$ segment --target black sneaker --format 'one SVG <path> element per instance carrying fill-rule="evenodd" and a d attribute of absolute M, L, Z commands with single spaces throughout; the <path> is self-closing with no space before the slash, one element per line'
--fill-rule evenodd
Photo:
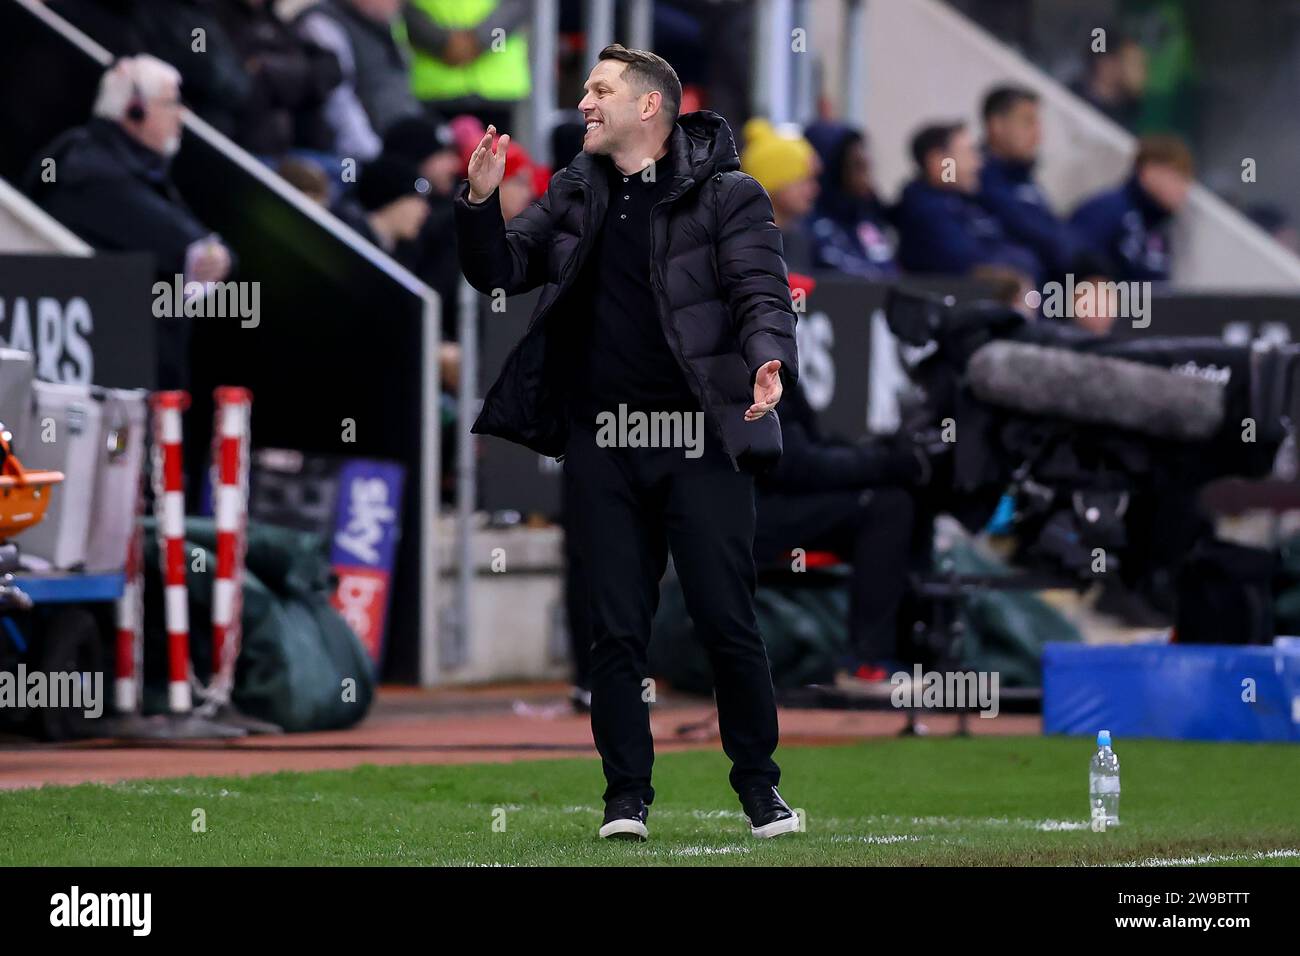
<path fill-rule="evenodd" d="M 746 820 L 750 823 L 752 835 L 759 838 L 768 838 L 798 831 L 800 827 L 800 819 L 781 797 L 775 787 L 764 784 L 749 788 L 740 794 L 740 798 Z"/>
<path fill-rule="evenodd" d="M 611 798 L 606 804 L 604 822 L 599 831 L 599 837 L 638 841 L 645 841 L 648 836 L 646 821 L 648 814 L 648 808 L 640 797 L 634 795 Z"/>

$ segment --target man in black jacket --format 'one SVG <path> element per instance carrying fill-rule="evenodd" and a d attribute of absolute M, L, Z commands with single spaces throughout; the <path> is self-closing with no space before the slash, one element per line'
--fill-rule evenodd
<path fill-rule="evenodd" d="M 646 647 L 669 549 L 693 619 L 712 661 L 723 746 L 733 765 L 730 778 L 756 837 L 793 832 L 800 822 L 776 791 L 777 718 L 770 672 L 753 607 L 754 474 L 779 459 L 782 438 L 774 407 L 797 374 L 795 324 L 780 240 L 767 194 L 740 167 L 731 132 L 722 117 L 704 111 L 679 117 L 680 83 L 666 60 L 615 44 L 602 51 L 579 107 L 587 121 L 582 153 L 553 177 L 545 195 L 508 224 L 502 222 L 498 194 L 510 138 L 489 129 L 473 156 L 456 202 L 459 254 L 468 281 L 486 295 L 543 287 L 531 325 L 488 394 L 473 431 L 507 438 L 565 462 L 566 500 L 581 503 L 570 518 L 590 610 L 592 726 L 607 781 L 603 835 L 644 840 L 653 754 L 648 708 L 654 688 L 646 676 Z M 661 429 L 647 444 L 634 422 L 649 420 Z M 667 424 L 678 431 L 661 443 Z"/>

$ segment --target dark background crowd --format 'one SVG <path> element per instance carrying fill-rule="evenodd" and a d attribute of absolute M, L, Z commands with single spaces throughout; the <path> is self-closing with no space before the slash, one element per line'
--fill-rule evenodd
<path fill-rule="evenodd" d="M 34 155 L 25 188 L 40 205 L 98 249 L 151 251 L 161 276 L 212 282 L 238 276 L 239 254 L 196 218 L 169 179 L 169 162 L 182 145 L 182 104 L 438 291 L 443 303 L 442 385 L 453 395 L 461 366 L 456 340 L 460 277 L 452 221 L 453 193 L 488 125 L 520 133 L 530 102 L 529 3 L 516 0 L 49 0 L 49 6 L 120 57 L 105 74 L 92 118 Z M 793 283 L 817 272 L 880 280 L 911 274 L 984 279 L 1008 305 L 1032 315 L 1040 309 L 1031 292 L 1053 281 L 1165 281 L 1171 273 L 1171 221 L 1187 202 L 1195 170 L 1191 149 L 1175 129 L 1142 131 L 1126 178 L 1069 210 L 1053 208 L 1034 178 L 1043 136 L 1038 93 L 1011 83 L 984 90 L 978 124 L 919 116 L 909 147 L 915 174 L 896 197 L 882 196 L 873 179 L 871 135 L 828 114 L 803 127 L 776 125 L 750 113 L 745 87 L 753 31 L 752 4 L 680 0 L 655 4 L 655 47 L 681 71 L 683 110 L 711 108 L 730 121 L 743 168 L 767 189 Z M 852 630 L 867 674 L 887 662 L 906 570 L 918 550 L 913 487 L 931 483 L 942 466 L 919 442 L 841 445 L 822 436 L 807 400 L 796 391 L 785 400 L 786 457 L 765 489 L 773 516 L 799 514 L 800 531 L 820 516 L 822 543 L 857 565 Z M 1116 27 L 1109 49 L 1093 57 L 1073 85 L 1079 96 L 1109 118 L 1137 130 L 1145 93 L 1145 47 Z M 545 148 L 513 137 L 500 194 L 503 216 L 509 221 L 545 191 L 550 176 L 579 150 L 583 131 L 576 112 L 554 126 Z M 561 100 L 576 106 L 589 52 L 582 49 L 581 3 L 563 3 L 557 70 Z M 1105 335 L 1115 317 L 1089 308 L 1074 319 L 1089 334 Z M 759 521 L 774 554 L 780 554 L 790 536 Z M 184 358 L 160 376 L 163 386 L 184 384 Z M 40 174 L 46 158 L 56 158 L 62 173 L 51 182 Z"/>
<path fill-rule="evenodd" d="M 239 256 L 195 221 L 168 180 L 168 136 L 153 142 L 149 126 L 179 101 L 426 281 L 444 301 L 445 379 L 455 385 L 458 273 L 450 224 L 451 194 L 487 124 L 514 131 L 502 211 L 510 219 L 545 190 L 549 176 L 580 148 L 581 127 L 575 118 L 555 124 L 542 162 L 520 143 L 518 131 L 531 89 L 525 0 L 180 0 L 50 0 L 49 6 L 121 57 L 145 54 L 173 67 L 171 76 L 129 60 L 114 68 L 127 95 L 111 97 L 84 131 L 63 138 L 33 162 L 58 153 L 78 176 L 44 184 L 34 170 L 28 187 L 39 203 L 99 248 L 152 250 L 164 275 L 218 282 L 235 272 Z M 756 177 L 770 194 L 791 272 L 826 270 L 872 279 L 910 274 L 974 275 L 996 283 L 1022 307 L 1025 292 L 1071 272 L 1077 279 L 1164 280 L 1170 275 L 1169 221 L 1185 201 L 1194 170 L 1190 151 L 1176 133 L 1143 135 L 1127 180 L 1069 210 L 1053 209 L 1033 178 L 1042 135 L 1037 95 L 1013 84 L 986 91 L 980 127 L 921 117 L 910 145 L 916 175 L 895 198 L 880 195 L 873 182 L 869 133 L 826 116 L 803 128 L 775 127 L 750 112 L 743 82 L 753 39 L 752 4 L 679 1 L 655 4 L 655 44 L 682 71 L 684 111 L 707 106 L 731 121 L 745 170 Z M 1122 123 L 1139 115 L 1144 84 L 1143 47 L 1118 29 L 1108 51 L 1091 58 L 1075 89 L 1089 104 Z M 577 91 L 584 70 L 580 3 L 561 7 L 559 92 Z M 710 43 L 725 18 L 728 43 Z M 148 209 L 147 216 L 120 215 L 136 205 Z"/>

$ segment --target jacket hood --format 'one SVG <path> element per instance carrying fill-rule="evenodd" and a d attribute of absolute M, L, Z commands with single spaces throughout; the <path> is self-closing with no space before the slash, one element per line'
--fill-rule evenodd
<path fill-rule="evenodd" d="M 804 132 L 805 137 L 813 146 L 821 160 L 822 168 L 819 178 L 819 192 L 815 205 L 815 216 L 828 218 L 850 229 L 865 219 L 878 219 L 883 217 L 881 205 L 875 196 L 852 196 L 843 188 L 845 156 L 850 145 L 865 139 L 861 131 L 845 124 L 822 120 L 809 125 Z"/>
<path fill-rule="evenodd" d="M 701 110 L 680 116 L 670 138 L 669 148 L 673 150 L 679 171 L 688 171 L 694 180 L 699 181 L 715 174 L 740 169 L 740 162 L 732 131 L 723 117 L 711 111 Z"/>

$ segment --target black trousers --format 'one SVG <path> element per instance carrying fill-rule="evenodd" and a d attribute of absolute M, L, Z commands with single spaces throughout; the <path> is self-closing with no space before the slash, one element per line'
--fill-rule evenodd
<path fill-rule="evenodd" d="M 729 781 L 738 792 L 748 784 L 779 782 L 779 770 L 772 757 L 778 742 L 777 714 L 767 654 L 758 631 L 754 608 L 755 569 L 752 551 L 755 522 L 753 477 L 736 470 L 711 434 L 705 437 L 702 456 L 691 459 L 682 448 L 598 448 L 591 425 L 573 424 L 564 462 L 567 533 L 572 536 L 569 556 L 580 564 L 568 577 L 579 593 L 572 598 L 586 607 L 590 633 L 589 676 L 593 735 L 607 782 L 604 798 L 633 793 L 652 802 L 651 770 L 654 756 L 649 709 L 653 695 L 647 672 L 647 645 L 670 550 L 689 612 L 712 665 L 723 749 L 733 764 Z"/>
<path fill-rule="evenodd" d="M 812 551 L 829 551 L 852 564 L 849 618 L 849 635 L 854 654 L 864 662 L 882 663 L 899 659 L 900 618 L 908 591 L 910 573 L 928 568 L 933 523 L 912 491 L 899 487 L 886 486 L 867 490 L 805 494 L 759 494 L 756 557 L 764 565 L 788 564 L 788 552 L 797 546 Z"/>

